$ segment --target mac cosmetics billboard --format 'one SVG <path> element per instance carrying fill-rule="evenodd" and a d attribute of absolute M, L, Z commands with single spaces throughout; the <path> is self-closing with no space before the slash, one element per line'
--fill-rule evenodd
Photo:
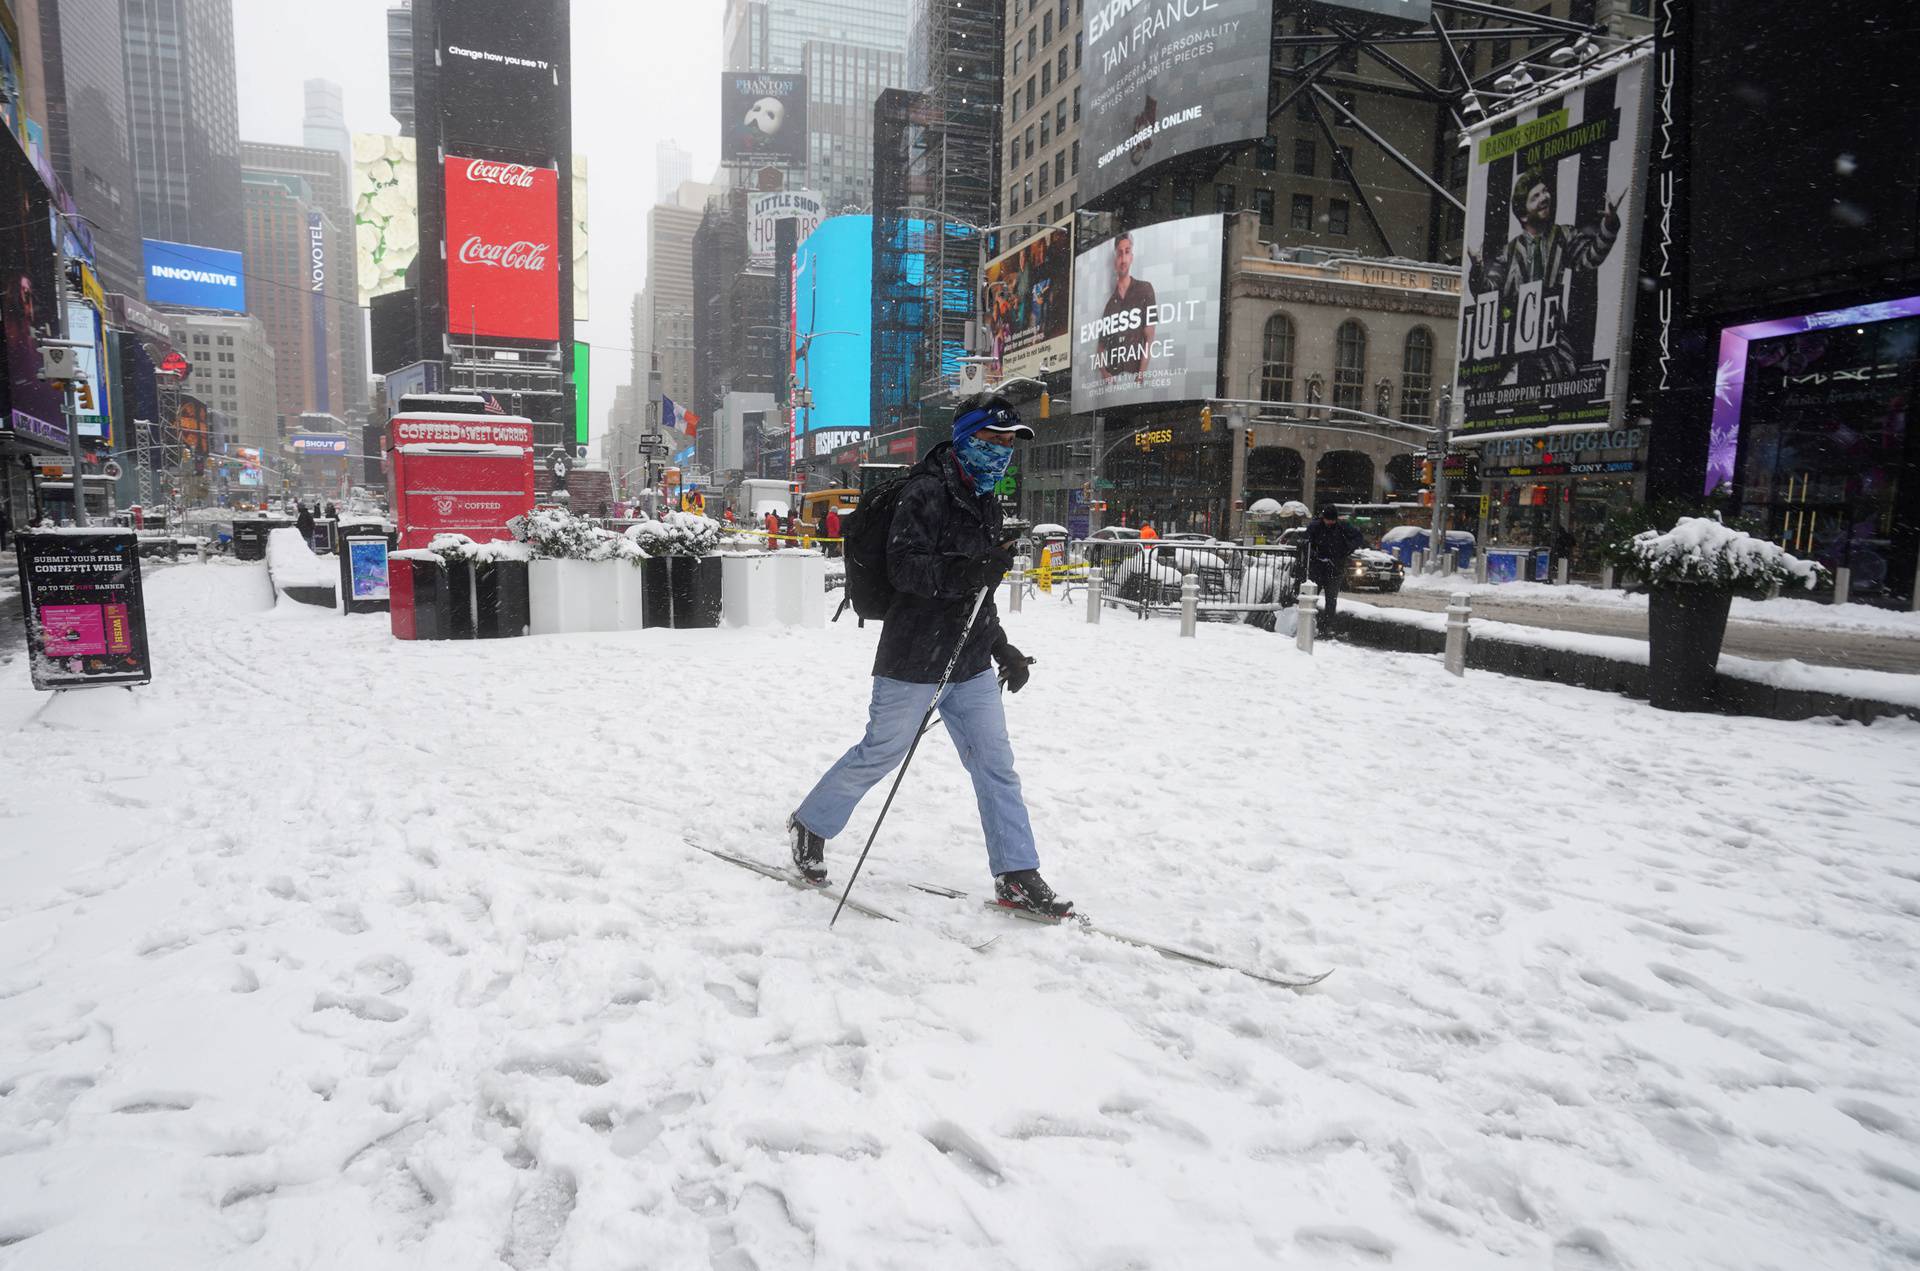
<path fill-rule="evenodd" d="M 1221 319 L 1221 286 L 1224 216 L 1213 214 L 1135 228 L 1077 256 L 1073 273 L 1073 396 L 1076 413 L 1125 405 L 1206 399 L 1217 394 Z"/>

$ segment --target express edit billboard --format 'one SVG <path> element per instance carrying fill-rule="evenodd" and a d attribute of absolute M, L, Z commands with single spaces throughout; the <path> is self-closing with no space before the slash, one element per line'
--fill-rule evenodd
<path fill-rule="evenodd" d="M 993 377 L 1034 376 L 1066 366 L 1071 355 L 1072 222 L 1066 222 L 1032 238 L 987 264 L 981 286 L 982 321 L 998 365 Z"/>
<path fill-rule="evenodd" d="M 1077 412 L 1132 404 L 1200 400 L 1217 393 L 1221 320 L 1221 281 L 1224 215 L 1212 214 L 1135 228 L 1077 256 L 1073 273 L 1073 401 Z"/>
<path fill-rule="evenodd" d="M 722 73 L 722 156 L 723 160 L 783 160 L 799 165 L 807 160 L 807 77 L 796 73 L 751 71 Z"/>
<path fill-rule="evenodd" d="M 154 304 L 239 313 L 246 313 L 246 293 L 242 253 L 161 240 L 142 239 L 146 300 Z"/>
<path fill-rule="evenodd" d="M 444 166 L 448 324 L 451 331 L 494 337 L 548 341 L 559 339 L 559 277 L 557 175 L 554 169 L 448 155 Z"/>
<path fill-rule="evenodd" d="M 1473 134 L 1457 384 L 1463 389 L 1465 430 L 1610 422 L 1624 394 L 1637 255 L 1634 244 L 1622 241 L 1642 195 L 1648 59 L 1643 56 L 1617 71 Z"/>
<path fill-rule="evenodd" d="M 1084 197 L 1094 198 L 1158 163 L 1211 146 L 1262 137 L 1267 130 L 1270 41 L 1273 21 L 1273 0 L 1212 0 L 1205 4 L 1143 4 L 1138 0 L 1102 0 L 1088 6 L 1086 17 L 1086 112 L 1083 137 L 1090 164 L 1081 177 Z"/>
<path fill-rule="evenodd" d="M 560 37 L 560 5 L 523 0 L 437 0 L 435 10 L 439 39 L 439 98 L 442 136 L 451 143 L 465 142 L 541 156 L 556 155 L 563 99 L 561 89 L 565 43 Z"/>

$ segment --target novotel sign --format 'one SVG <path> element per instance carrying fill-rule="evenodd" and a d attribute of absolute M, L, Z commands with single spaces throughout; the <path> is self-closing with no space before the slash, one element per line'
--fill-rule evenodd
<path fill-rule="evenodd" d="M 245 273 L 241 253 L 156 239 L 143 239 L 145 301 L 152 304 L 239 313 L 246 312 Z"/>

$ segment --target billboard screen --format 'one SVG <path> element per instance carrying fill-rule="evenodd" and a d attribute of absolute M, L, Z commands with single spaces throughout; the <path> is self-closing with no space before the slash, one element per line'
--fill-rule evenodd
<path fill-rule="evenodd" d="M 297 454 L 314 455 L 344 455 L 349 453 L 348 436 L 340 433 L 294 433 L 288 439 L 290 448 Z"/>
<path fill-rule="evenodd" d="M 1092 165 L 1082 178 L 1083 196 L 1093 199 L 1157 163 L 1207 147 L 1266 136 L 1272 0 L 1214 0 L 1206 5 L 1147 5 L 1111 0 L 1088 8 L 1086 23 L 1087 110 L 1083 134 Z"/>
<path fill-rule="evenodd" d="M 1523 114 L 1474 133 L 1468 193 L 1467 236 L 1457 382 L 1464 392 L 1464 429 L 1508 428 L 1610 422 L 1624 393 L 1636 258 L 1618 210 L 1639 208 L 1648 61 L 1643 58 Z"/>
<path fill-rule="evenodd" d="M 550 159 L 557 154 L 562 101 L 558 60 L 566 51 L 557 25 L 562 6 L 511 0 L 443 0 L 434 7 L 438 22 L 440 129 L 447 143 L 468 142 Z"/>
<path fill-rule="evenodd" d="M 804 447 L 799 457 L 822 456 L 866 438 L 870 428 L 872 229 L 869 216 L 840 216 L 827 219 L 796 248 L 793 280 L 794 328 L 801 340 L 794 369 L 798 384 L 810 392 L 813 406 L 796 409 L 794 428 Z"/>
<path fill-rule="evenodd" d="M 242 253 L 152 239 L 143 239 L 146 300 L 150 303 L 240 313 L 246 312 L 246 295 Z"/>
<path fill-rule="evenodd" d="M 1378 16 L 1402 19 L 1410 23 L 1424 25 L 1429 22 L 1432 12 L 1432 0 L 1316 0 L 1321 6 L 1332 9 L 1356 11 Z"/>
<path fill-rule="evenodd" d="M 1011 376 L 1034 376 L 1066 366 L 1071 355 L 1070 324 L 1071 315 L 1072 251 L 1071 222 L 1065 222 L 991 261 L 987 264 L 981 287 L 982 322 L 991 339 L 991 352 L 997 360 L 991 377 L 997 380 Z"/>
<path fill-rule="evenodd" d="M 357 133 L 353 138 L 353 188 L 357 259 L 358 304 L 366 306 L 376 297 L 405 289 L 408 271 L 418 253 L 419 237 L 417 206 L 416 139 Z"/>
<path fill-rule="evenodd" d="M 110 417 L 113 386 L 104 372 L 106 363 L 103 355 L 104 331 L 100 316 L 85 300 L 70 298 L 67 304 L 67 338 L 85 345 L 77 353 L 77 369 L 80 377 L 91 386 L 94 408 L 84 412 L 77 394 L 68 393 L 68 407 L 81 437 L 105 438 L 108 430 L 107 423 Z"/>
<path fill-rule="evenodd" d="M 310 320 L 312 359 L 314 379 L 314 409 L 321 412 L 331 412 L 331 388 L 329 371 L 326 226 L 323 213 L 316 210 L 308 212 L 308 239 L 307 282 L 310 296 L 311 316 Z"/>
<path fill-rule="evenodd" d="M 775 231 L 780 220 L 795 219 L 795 242 L 803 241 L 817 229 L 823 218 L 823 203 L 820 195 L 814 191 L 790 190 L 749 195 L 748 223 L 749 268 L 771 272 L 775 264 Z"/>
<path fill-rule="evenodd" d="M 50 326 L 53 319 L 55 261 L 49 220 L 47 191 L 20 148 L 0 147 L 0 198 L 5 198 L 4 219 L 0 219 L 0 317 L 3 321 L 6 363 L 6 412 L 0 415 L 0 429 L 10 429 L 17 437 L 34 439 L 44 448 L 65 447 L 69 441 L 60 394 L 38 376 L 37 332 Z"/>
<path fill-rule="evenodd" d="M 1076 412 L 1126 405 L 1204 399 L 1217 393 L 1221 316 L 1221 277 L 1224 236 L 1224 215 L 1212 214 L 1136 228 L 1076 257 L 1073 274 L 1073 399 Z"/>
<path fill-rule="evenodd" d="M 722 72 L 722 160 L 784 160 L 798 165 L 807 160 L 807 81 L 805 75 L 782 72 Z"/>
<path fill-rule="evenodd" d="M 445 178 L 448 323 L 452 331 L 497 337 L 547 341 L 559 339 L 559 264 L 557 247 L 557 175 L 554 169 L 450 156 L 445 158 Z"/>

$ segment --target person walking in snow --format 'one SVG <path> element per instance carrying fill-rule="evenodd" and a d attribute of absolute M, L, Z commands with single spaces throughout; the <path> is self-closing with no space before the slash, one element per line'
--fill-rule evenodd
<path fill-rule="evenodd" d="M 952 442 L 939 444 L 912 469 L 895 505 L 887 542 L 887 574 L 896 594 L 888 608 L 874 661 L 868 723 L 864 736 L 831 767 L 788 819 L 792 861 L 803 877 L 817 884 L 826 883 L 825 840 L 841 833 L 863 795 L 905 759 L 952 658 L 955 664 L 938 709 L 973 783 L 997 897 L 1003 903 L 1057 918 L 1071 912 L 1072 903 L 1058 898 L 1038 873 L 1038 855 L 1009 740 L 999 685 L 1016 693 L 1028 683 L 1030 661 L 1006 639 L 991 595 L 1012 563 L 995 488 L 1013 459 L 1013 443 L 1035 435 L 1007 400 L 997 395 L 963 401 L 952 422 Z M 989 592 L 969 631 L 967 623 L 980 590 Z"/>
<path fill-rule="evenodd" d="M 303 540 L 311 546 L 315 525 L 315 519 L 311 510 L 302 503 L 297 505 L 299 510 L 296 519 L 296 526 Z"/>
<path fill-rule="evenodd" d="M 1365 538 L 1350 524 L 1340 519 L 1333 505 L 1322 506 L 1318 519 L 1309 526 L 1305 535 L 1305 549 L 1308 578 L 1320 588 L 1323 597 L 1322 620 L 1330 630 L 1337 615 L 1338 598 L 1347 560 L 1352 553 L 1365 545 Z"/>
<path fill-rule="evenodd" d="M 779 520 L 777 512 L 770 508 L 765 515 L 764 523 L 767 539 L 767 545 L 770 550 L 778 546 Z"/>
<path fill-rule="evenodd" d="M 826 555 L 831 556 L 838 556 L 841 552 L 840 540 L 842 532 L 841 520 L 837 507 L 830 505 L 825 515 L 823 523 L 823 532 L 828 541 L 825 545 Z"/>

